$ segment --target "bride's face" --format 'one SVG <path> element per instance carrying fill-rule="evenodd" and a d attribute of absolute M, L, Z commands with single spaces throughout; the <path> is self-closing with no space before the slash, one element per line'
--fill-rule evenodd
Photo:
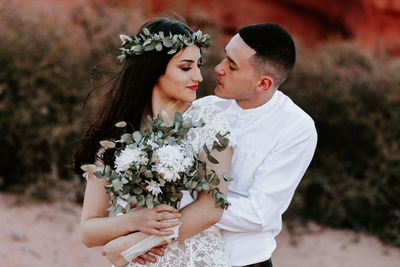
<path fill-rule="evenodd" d="M 157 94 L 163 101 L 170 102 L 179 100 L 185 102 L 193 102 L 196 98 L 196 92 L 198 85 L 202 80 L 200 68 L 202 61 L 200 50 L 198 46 L 194 45 L 184 48 L 173 56 L 168 64 L 165 72 L 158 80 L 156 85 L 153 90 L 153 94 Z"/>

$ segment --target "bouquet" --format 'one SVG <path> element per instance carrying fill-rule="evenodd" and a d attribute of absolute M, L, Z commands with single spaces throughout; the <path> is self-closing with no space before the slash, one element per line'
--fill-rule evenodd
<path fill-rule="evenodd" d="M 150 209 L 159 204 L 166 204 L 178 208 L 183 195 L 182 190 L 188 190 L 193 199 L 195 192 L 207 191 L 216 199 L 216 206 L 227 210 L 229 203 L 218 187 L 220 179 L 207 162 L 201 161 L 188 146 L 185 138 L 190 129 L 205 126 L 202 120 L 194 122 L 189 118 L 184 120 L 181 114 L 177 112 L 171 126 L 168 121 L 159 116 L 153 119 L 147 118 L 151 127 L 143 132 L 124 133 L 118 140 L 100 142 L 105 149 L 116 148 L 114 166 L 105 166 L 104 170 L 94 172 L 95 176 L 106 179 L 109 183 L 106 189 L 111 198 L 109 211 L 117 216 L 130 211 L 132 203 L 135 207 L 146 206 Z M 165 240 L 171 240 L 178 237 L 178 226 L 174 229 L 174 234 L 166 237 L 151 236 L 140 242 L 121 254 L 129 262 L 150 249 Z M 229 139 L 218 133 L 214 142 L 212 149 L 223 150 L 229 145 Z M 217 160 L 210 155 L 210 151 L 204 143 L 203 148 L 210 163 L 218 164 Z M 116 127 L 126 128 L 126 122 L 117 122 Z M 230 182 L 231 178 L 227 174 L 223 174 L 223 179 Z M 85 170 L 89 170 L 90 166 L 81 166 Z"/>

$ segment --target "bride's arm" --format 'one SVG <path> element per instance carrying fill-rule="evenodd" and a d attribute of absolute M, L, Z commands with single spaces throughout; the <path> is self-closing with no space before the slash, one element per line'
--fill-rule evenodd
<path fill-rule="evenodd" d="M 180 214 L 173 208 L 167 205 L 159 205 L 152 209 L 142 208 L 135 209 L 135 211 L 119 216 L 109 217 L 107 210 L 109 206 L 109 196 L 106 192 L 105 187 L 107 184 L 107 180 L 98 178 L 91 174 L 88 175 L 81 218 L 80 227 L 82 241 L 87 247 L 101 246 L 116 238 L 130 233 L 135 231 L 139 231 L 153 235 L 165 236 L 172 234 L 172 231 L 160 231 L 163 229 L 175 226 L 179 223 L 161 222 L 164 220 L 179 218 Z M 169 213 L 160 213 L 166 211 Z"/>
<path fill-rule="evenodd" d="M 199 233 L 218 222 L 221 218 L 224 210 L 220 207 L 216 207 L 216 199 L 209 193 L 203 191 L 199 193 L 197 199 L 192 203 L 181 210 L 180 212 L 182 216 L 180 220 L 182 224 L 179 229 L 179 234 L 178 241 L 182 241 Z M 233 150 L 231 145 L 221 152 L 214 150 L 211 151 L 211 155 L 220 163 L 216 164 L 212 164 L 214 170 L 220 179 L 220 183 L 218 186 L 219 190 L 227 197 L 228 187 L 228 182 L 224 180 L 222 176 L 224 173 L 229 174 L 230 172 L 231 163 Z M 201 160 L 205 160 L 206 156 L 203 153 L 199 155 Z"/>

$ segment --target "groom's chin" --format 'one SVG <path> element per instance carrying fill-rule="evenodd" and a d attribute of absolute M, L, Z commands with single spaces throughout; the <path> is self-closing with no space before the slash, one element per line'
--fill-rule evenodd
<path fill-rule="evenodd" d="M 214 90 L 214 95 L 220 97 L 220 98 L 224 98 L 227 99 L 227 96 L 222 92 L 221 87 L 220 89 L 217 85 L 216 88 Z"/>

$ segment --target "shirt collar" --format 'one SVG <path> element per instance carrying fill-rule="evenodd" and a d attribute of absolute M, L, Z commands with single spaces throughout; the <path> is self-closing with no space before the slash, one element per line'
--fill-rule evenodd
<path fill-rule="evenodd" d="M 265 114 L 272 110 L 278 101 L 279 95 L 277 95 L 281 92 L 277 91 L 273 94 L 273 95 L 271 99 L 264 104 L 256 108 L 244 109 L 239 106 L 235 100 L 233 100 L 231 104 L 231 108 L 236 112 L 238 112 L 242 115 L 248 115 Z"/>

